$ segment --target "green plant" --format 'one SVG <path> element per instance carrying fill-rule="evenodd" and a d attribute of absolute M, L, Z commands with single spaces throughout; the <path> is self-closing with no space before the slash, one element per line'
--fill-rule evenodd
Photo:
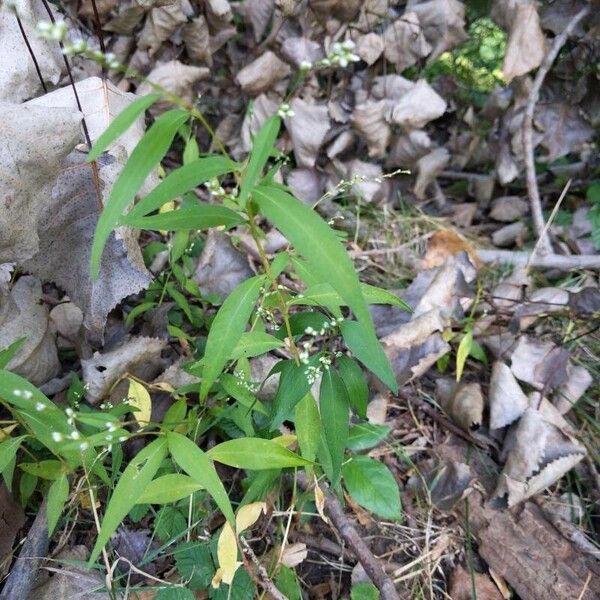
<path fill-rule="evenodd" d="M 141 139 L 114 185 L 96 229 L 91 260 L 92 277 L 98 275 L 104 244 L 115 227 L 123 226 L 171 233 L 169 245 L 156 241 L 144 250 L 147 261 L 164 249 L 169 251 L 169 265 L 148 290 L 143 300 L 126 318 L 127 325 L 168 296 L 177 304 L 168 324 L 170 335 L 191 344 L 195 357 L 185 368 L 202 380 L 195 389 L 174 390 L 175 401 L 160 424 L 149 422 L 150 400 L 143 383 L 130 378 L 130 401 L 101 411 L 76 402 L 64 410 L 19 376 L 0 370 L 0 401 L 13 414 L 15 428 L 2 443 L 1 474 L 10 485 L 20 447 L 33 461 L 21 464 L 21 489 L 34 491 L 38 476 L 49 480 L 48 509 L 51 529 L 56 525 L 72 490 L 86 488 L 94 511 L 97 499 L 106 497 L 90 562 L 96 562 L 111 536 L 127 516 L 132 519 L 154 511 L 156 532 L 174 542 L 192 528 L 191 514 L 214 503 L 226 518 L 212 566 L 197 585 L 241 582 L 248 575 L 237 575 L 237 534 L 251 523 L 241 508 L 236 511 L 213 463 L 219 463 L 250 472 L 241 505 L 254 511 L 285 470 L 303 468 L 318 477 L 326 477 L 337 492 L 344 486 L 360 505 L 389 519 L 400 519 L 400 499 L 393 477 L 382 463 L 351 453 L 381 441 L 390 430 L 351 422 L 351 411 L 359 422 L 366 417 L 368 389 L 363 366 L 396 392 L 395 377 L 377 338 L 367 305 L 387 302 L 408 309 L 402 301 L 385 290 L 362 284 L 336 232 L 316 213 L 273 179 L 282 162 L 275 147 L 281 123 L 279 115 L 271 117 L 257 134 L 247 162 L 238 163 L 225 154 L 201 156 L 189 125 L 194 113 L 176 107 L 159 116 Z M 213 313 L 211 298 L 203 297 L 192 279 L 192 260 L 202 242 L 197 233 L 211 227 L 244 229 L 254 241 L 262 267 L 259 273 L 240 284 Z M 98 140 L 88 157 L 93 161 L 159 98 L 155 94 L 132 103 Z M 184 140 L 183 165 L 169 173 L 149 194 L 128 210 L 147 175 L 156 168 L 178 135 Z M 279 376 L 277 391 L 271 404 L 259 400 L 257 393 L 264 382 L 251 380 L 249 359 L 276 350 L 283 356 L 266 377 Z M 271 258 L 264 252 L 262 225 L 266 220 L 279 229 L 291 245 Z M 121 444 L 129 438 L 142 437 L 150 441 L 125 465 Z M 202 184 L 208 184 L 220 203 L 200 203 L 191 191 Z M 212 430 L 224 440 L 204 452 L 200 447 L 202 436 Z M 175 549 L 179 568 L 185 552 L 208 552 L 207 548 L 179 546 Z M 385 483 L 385 494 L 373 493 L 373 476 Z M 281 436 L 278 429 L 286 421 L 296 434 Z M 285 586 L 294 587 L 289 574 L 278 572 Z M 320 381 L 319 403 L 310 390 Z M 185 394 L 196 393 L 198 401 L 190 405 Z M 294 286 L 281 283 L 280 276 L 284 273 Z M 84 391 L 75 379 L 79 400 Z M 187 516 L 181 505 L 189 502 Z"/>

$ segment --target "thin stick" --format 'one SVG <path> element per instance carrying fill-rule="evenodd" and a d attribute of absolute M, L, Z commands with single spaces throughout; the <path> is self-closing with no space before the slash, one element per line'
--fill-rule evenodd
<path fill-rule="evenodd" d="M 63 59 L 67 72 L 74 95 L 78 109 L 83 114 L 83 110 L 75 84 L 69 60 L 64 52 L 64 44 L 59 40 L 59 44 L 62 53 Z M 87 126 L 86 121 L 84 116 L 82 116 L 82 125 L 87 145 L 91 149 L 92 145 L 91 140 Z M 55 19 L 47 0 L 41 0 L 52 23 L 55 24 Z"/>
<path fill-rule="evenodd" d="M 261 564 L 256 555 L 246 540 L 241 536 L 239 538 L 242 548 L 244 554 L 248 556 L 256 568 L 258 576 L 258 583 L 262 586 L 264 590 L 276 600 L 288 600 L 288 597 L 279 591 L 269 576 L 264 566 Z"/>
<path fill-rule="evenodd" d="M 555 254 L 553 253 L 544 255 L 539 254 L 531 259 L 530 252 L 519 252 L 519 251 L 479 249 L 477 253 L 480 260 L 485 263 L 490 263 L 499 262 L 517 265 L 527 265 L 529 262 L 529 267 L 546 268 L 552 268 L 565 271 L 580 269 L 587 269 L 600 270 L 600 255 L 574 255 L 568 256 Z"/>
<path fill-rule="evenodd" d="M 529 269 L 530 265 L 537 253 L 543 238 L 547 237 L 547 232 L 557 213 L 559 208 L 569 189 L 573 179 L 569 179 L 562 192 L 548 220 L 544 226 L 544 228 L 542 232 L 542 236 L 539 237 L 533 249 L 526 265 L 526 269 Z"/>
<path fill-rule="evenodd" d="M 523 121 L 523 147 L 525 162 L 527 187 L 534 226 L 539 239 L 540 254 L 552 254 L 552 247 L 545 226 L 539 189 L 536 178 L 533 141 L 533 118 L 536 104 L 539 99 L 540 90 L 545 78 L 561 49 L 579 22 L 590 13 L 589 3 L 573 17 L 562 32 L 555 37 L 551 47 L 538 70 L 529 94 Z"/>
<path fill-rule="evenodd" d="M 104 54 L 106 53 L 106 49 L 103 36 L 100 18 L 96 3 L 96 0 L 91 0 L 94 16 L 94 25 L 96 36 L 98 40 L 102 53 Z M 103 69 L 103 75 L 104 73 L 104 67 Z"/>
<path fill-rule="evenodd" d="M 376 558 L 347 518 L 339 501 L 332 493 L 325 489 L 325 501 L 324 510 L 336 529 L 358 559 L 369 577 L 380 592 L 382 600 L 400 600 L 393 582 L 383 569 L 380 563 Z M 307 491 L 311 486 L 304 473 L 298 473 L 297 478 L 299 485 Z"/>
<path fill-rule="evenodd" d="M 34 66 L 42 87 L 45 93 L 48 93 L 47 87 L 44 81 L 39 64 L 36 57 L 32 47 L 29 41 L 25 30 L 21 20 L 15 9 L 15 16 L 21 33 L 30 55 L 34 64 Z"/>

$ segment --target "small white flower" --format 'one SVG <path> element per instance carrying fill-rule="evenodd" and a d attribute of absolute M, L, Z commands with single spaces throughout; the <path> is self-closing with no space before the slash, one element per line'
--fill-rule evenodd
<path fill-rule="evenodd" d="M 109 69 L 117 69 L 121 66 L 119 61 L 117 59 L 116 55 L 113 53 L 107 53 L 104 57 L 104 61 Z"/>
<path fill-rule="evenodd" d="M 67 55 L 75 55 L 84 53 L 88 50 L 88 46 L 86 41 L 82 39 L 78 39 L 65 44 L 63 49 L 63 53 Z"/>
<path fill-rule="evenodd" d="M 54 41 L 62 41 L 65 37 L 67 33 L 67 25 L 63 20 L 59 20 L 54 23 L 42 21 L 37 24 L 37 33 L 39 37 Z"/>
<path fill-rule="evenodd" d="M 80 433 L 76 430 L 75 430 L 71 432 L 69 436 L 72 440 L 76 440 L 80 439 Z"/>
<path fill-rule="evenodd" d="M 51 436 L 53 440 L 53 441 L 57 442 L 57 443 L 62 441 L 63 439 L 63 435 L 59 432 L 58 432 L 54 431 L 56 432 L 52 432 Z"/>
<path fill-rule="evenodd" d="M 341 45 L 343 49 L 350 52 L 354 50 L 356 46 L 354 42 L 353 41 L 348 39 L 344 41 Z"/>
<path fill-rule="evenodd" d="M 87 450 L 89 447 L 89 443 L 85 441 L 83 442 L 81 442 L 79 446 L 80 450 L 83 451 Z"/>
<path fill-rule="evenodd" d="M 300 64 L 300 70 L 303 71 L 308 71 L 313 68 L 311 67 L 313 66 L 311 62 L 309 61 L 303 60 Z"/>
<path fill-rule="evenodd" d="M 22 397 L 23 392 L 21 391 L 23 390 L 16 389 L 14 390 L 13 391 L 13 395 L 17 397 Z"/>
<path fill-rule="evenodd" d="M 74 415 L 74 411 L 71 407 L 67 407 L 65 410 L 65 414 L 69 417 L 73 417 Z"/>
<path fill-rule="evenodd" d="M 35 409 L 37 412 L 41 412 L 46 409 L 46 405 L 45 404 L 41 402 L 37 402 L 35 406 Z"/>
<path fill-rule="evenodd" d="M 120 436 L 118 439 L 119 442 L 124 442 L 128 440 L 127 436 Z"/>
<path fill-rule="evenodd" d="M 28 400 L 32 398 L 33 397 L 33 393 L 29 390 L 22 390 L 22 396 L 23 398 Z"/>
<path fill-rule="evenodd" d="M 117 427 L 115 423 L 110 422 L 106 424 L 108 431 L 112 433 L 116 431 Z"/>
<path fill-rule="evenodd" d="M 282 118 L 282 119 L 287 118 L 293 117 L 295 113 L 288 103 L 282 103 L 279 108 L 278 111 L 278 116 Z"/>

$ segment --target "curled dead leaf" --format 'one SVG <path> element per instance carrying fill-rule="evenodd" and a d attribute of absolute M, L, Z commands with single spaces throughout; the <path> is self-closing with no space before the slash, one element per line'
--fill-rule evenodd
<path fill-rule="evenodd" d="M 392 122 L 399 125 L 406 130 L 419 129 L 423 127 L 431 121 L 440 117 L 446 110 L 447 105 L 444 99 L 424 80 L 418 80 L 405 94 L 404 93 L 394 105 L 391 111 L 390 118 Z"/>
<path fill-rule="evenodd" d="M 324 105 L 312 104 L 300 98 L 295 98 L 290 104 L 295 116 L 285 118 L 285 126 L 292 140 L 294 155 L 298 166 L 307 167 L 313 167 L 315 163 L 320 148 L 330 127 L 330 121 L 327 107 Z"/>
<path fill-rule="evenodd" d="M 518 383 L 511 370 L 505 363 L 498 361 L 493 364 L 489 388 L 490 420 L 490 429 L 498 429 L 506 426 L 517 420 L 525 411 L 529 405 L 528 399 Z"/>
<path fill-rule="evenodd" d="M 376 102 L 372 101 L 368 101 L 355 107 L 351 120 L 353 126 L 365 140 L 369 149 L 369 156 L 372 158 L 384 158 L 391 136 L 391 130 L 390 126 L 385 119 L 385 115 L 387 103 L 384 99 Z"/>
<path fill-rule="evenodd" d="M 238 72 L 236 76 L 236 81 L 245 93 L 254 96 L 270 90 L 275 83 L 288 76 L 291 71 L 289 66 L 279 58 L 276 54 L 269 50 L 265 52 Z"/>
<path fill-rule="evenodd" d="M 426 39 L 418 17 L 416 13 L 411 11 L 407 11 L 398 19 L 391 24 L 385 29 L 383 34 L 384 54 L 387 60 L 395 64 L 399 73 L 403 71 L 431 53 L 432 47 Z"/>

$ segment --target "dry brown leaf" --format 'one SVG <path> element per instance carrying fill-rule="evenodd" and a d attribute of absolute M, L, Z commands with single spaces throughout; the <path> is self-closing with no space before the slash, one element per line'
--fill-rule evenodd
<path fill-rule="evenodd" d="M 76 306 L 73 302 L 62 302 L 53 308 L 50 312 L 50 318 L 58 334 L 63 340 L 67 342 L 67 346 L 72 346 L 76 341 L 83 323 L 83 314 L 80 308 Z"/>
<path fill-rule="evenodd" d="M 582 145 L 592 139 L 595 134 L 595 129 L 581 116 L 578 107 L 564 103 L 543 104 L 537 105 L 534 117 L 534 125 L 542 131 L 541 138 L 538 143 L 548 151 L 544 159 L 548 161 L 553 161 L 570 153 L 574 153 L 581 149 Z"/>
<path fill-rule="evenodd" d="M 523 246 L 524 242 L 528 239 L 529 231 L 526 224 L 520 221 L 506 225 L 495 231 L 492 235 L 492 241 L 495 246 L 502 247 L 509 247 L 513 245 Z"/>
<path fill-rule="evenodd" d="M 443 407 L 454 422 L 466 431 L 474 431 L 480 428 L 482 422 L 484 406 L 484 401 L 480 383 L 464 383 L 458 385 L 456 390 L 448 403 L 442 403 Z"/>
<path fill-rule="evenodd" d="M 164 6 L 153 8 L 149 13 L 145 21 L 144 27 L 140 33 L 137 44 L 139 49 L 148 51 L 150 56 L 154 55 L 165 41 L 180 27 L 187 22 L 187 16 L 193 14 L 193 10 L 187 0 L 175 0 L 177 1 Z"/>
<path fill-rule="evenodd" d="M 398 100 L 414 88 L 415 84 L 414 82 L 396 74 L 388 74 L 390 75 L 379 76 L 374 78 L 373 85 L 371 90 L 373 97 L 377 99 Z"/>
<path fill-rule="evenodd" d="M 251 24 L 254 32 L 254 36 L 256 43 L 260 40 L 265 32 L 271 20 L 275 7 L 275 0 L 244 0 L 239 7 L 240 11 Z"/>
<path fill-rule="evenodd" d="M 254 274 L 249 266 L 247 258 L 235 249 L 226 235 L 215 229 L 210 229 L 193 279 L 198 283 L 202 295 L 215 294 L 225 299 L 239 284 Z"/>
<path fill-rule="evenodd" d="M 384 41 L 381 36 L 376 33 L 372 32 L 359 37 L 356 47 L 356 52 L 359 57 L 370 66 L 376 62 L 382 54 L 384 50 Z"/>
<path fill-rule="evenodd" d="M 123 35 L 131 35 L 136 27 L 140 23 L 147 11 L 143 6 L 135 5 L 127 7 L 121 11 L 107 23 L 103 26 L 103 30 L 117 33 Z"/>
<path fill-rule="evenodd" d="M 377 203 L 383 201 L 388 197 L 389 189 L 389 180 L 383 178 L 383 171 L 380 165 L 374 163 L 370 163 L 356 159 L 352 159 L 346 166 L 346 179 L 353 181 L 352 190 L 353 194 L 368 203 Z"/>
<path fill-rule="evenodd" d="M 445 459 L 441 464 L 434 467 L 426 474 L 426 478 L 431 496 L 431 500 L 438 509 L 448 512 L 452 510 L 455 505 L 466 497 L 471 491 L 475 477 L 470 468 L 467 464 L 450 459 Z"/>
<path fill-rule="evenodd" d="M 325 189 L 325 182 L 322 174 L 315 169 L 301 168 L 303 169 L 295 169 L 291 171 L 287 178 L 287 184 L 293 191 L 295 196 L 307 204 L 313 204 L 321 198 Z"/>
<path fill-rule="evenodd" d="M 412 167 L 419 159 L 428 154 L 431 148 L 431 140 L 425 131 L 419 130 L 414 130 L 403 136 L 395 136 L 391 147 L 386 159 L 386 167 Z"/>
<path fill-rule="evenodd" d="M 3 2 L 0 6 L 0 53 L 3 58 L 2 69 L 0 69 L 0 101 L 19 103 L 36 95 L 43 90 L 28 49 L 17 24 L 16 17 L 8 2 Z M 40 21 L 48 19 L 48 14 L 40 0 L 18 0 L 12 3 L 21 21 L 45 82 L 55 85 L 59 82 L 64 64 L 58 44 L 38 37 L 35 30 L 36 24 Z M 5 116 L 1 121 L 5 124 Z"/>
<path fill-rule="evenodd" d="M 210 70 L 206 67 L 201 67 L 184 64 L 177 60 L 173 60 L 165 63 L 157 62 L 148 76 L 147 80 L 164 88 L 169 92 L 191 104 L 195 95 L 194 86 L 198 81 L 205 79 L 210 75 Z M 140 96 L 147 95 L 153 91 L 152 86 L 147 82 L 143 82 L 135 92 Z M 159 101 L 152 106 L 152 112 L 160 112 L 169 108 L 173 105 L 167 101 Z"/>
<path fill-rule="evenodd" d="M 387 412 L 389 401 L 387 394 L 376 394 L 369 402 L 367 406 L 367 418 L 370 424 L 385 424 L 387 419 Z"/>
<path fill-rule="evenodd" d="M 448 151 L 445 147 L 439 147 L 429 153 L 421 158 L 416 163 L 417 177 L 413 189 L 415 196 L 421 200 L 425 199 L 427 190 L 431 184 L 435 181 L 437 177 L 446 167 L 450 160 L 450 155 Z"/>
<path fill-rule="evenodd" d="M 193 61 L 201 63 L 205 63 L 210 67 L 212 64 L 212 55 L 210 45 L 210 36 L 207 22 L 204 16 L 200 15 L 184 25 L 182 29 L 182 36 L 189 58 Z"/>
<path fill-rule="evenodd" d="M 55 340 L 55 334 L 50 323 L 47 307 L 42 301 L 42 290 L 41 283 L 36 277 L 24 276 L 18 279 L 8 294 L 0 295 L 0 348 L 6 348 L 12 343 L 24 337 L 25 340 L 6 368 L 30 380 L 35 385 L 41 385 L 59 373 L 60 367 Z"/>
<path fill-rule="evenodd" d="M 593 383 L 593 378 L 589 371 L 581 365 L 567 365 L 567 379 L 556 391 L 553 397 L 553 404 L 562 415 L 572 409 L 575 404 Z"/>
<path fill-rule="evenodd" d="M 245 153 L 249 152 L 252 147 L 253 139 L 256 134 L 269 117 L 273 116 L 278 110 L 280 103 L 276 100 L 271 98 L 265 94 L 261 94 L 254 100 L 251 110 L 246 111 L 241 131 L 241 150 Z"/>
<path fill-rule="evenodd" d="M 525 411 L 529 405 L 529 400 L 521 388 L 509 367 L 503 362 L 497 361 L 493 365 L 488 394 L 489 398 L 490 412 L 490 429 L 497 429 L 502 428 L 517 420 Z"/>
<path fill-rule="evenodd" d="M 289 66 L 284 62 L 278 58 L 276 54 L 268 50 L 238 72 L 236 76 L 236 81 L 245 93 L 254 96 L 270 90 L 275 83 L 288 76 L 291 71 Z"/>
<path fill-rule="evenodd" d="M 563 383 L 567 377 L 566 369 L 570 355 L 564 348 L 560 348 L 551 342 L 544 342 L 524 335 L 519 338 L 511 356 L 511 369 L 516 378 L 527 383 L 539 389 L 546 387 L 555 387 Z"/>
<path fill-rule="evenodd" d="M 119 4 L 118 0 L 95 0 L 96 9 L 102 23 L 115 7 Z M 95 18 L 94 6 L 93 5 L 92 0 L 82 0 L 79 5 L 78 12 L 80 16 L 90 19 Z"/>
<path fill-rule="evenodd" d="M 429 55 L 432 50 L 432 46 L 427 42 L 416 12 L 408 11 L 384 30 L 383 36 L 384 52 L 385 58 L 396 65 L 398 72 L 401 72 L 415 64 L 421 59 Z"/>
<path fill-rule="evenodd" d="M 138 366 L 158 362 L 161 352 L 166 345 L 167 341 L 154 338 L 138 337 L 132 337 L 110 351 L 104 352 L 95 352 L 92 358 L 81 360 L 83 380 L 87 387 L 86 398 L 91 404 L 95 404 L 107 397 L 113 386 L 123 375 L 132 373 Z"/>
<path fill-rule="evenodd" d="M 0 521 L 3 525 L 0 528 L 0 560 L 3 562 L 6 555 L 10 553 L 17 534 L 20 529 L 25 523 L 25 516 L 20 504 L 16 502 L 4 483 L 0 482 Z"/>
<path fill-rule="evenodd" d="M 517 306 L 513 318 L 518 321 L 520 330 L 524 330 L 531 326 L 540 316 L 551 313 L 565 310 L 570 300 L 570 295 L 567 290 L 559 288 L 547 287 L 549 288 L 541 288 L 532 292 L 528 297 L 528 301 Z"/>
<path fill-rule="evenodd" d="M 585 448 L 575 440 L 563 418 L 550 403 L 545 402 L 541 411 L 529 407 L 521 418 L 514 432 L 513 445 L 509 452 L 507 460 L 497 485 L 495 496 L 500 497 L 507 495 L 508 505 L 513 506 L 551 485 L 581 460 L 585 455 Z"/>
<path fill-rule="evenodd" d="M 465 23 L 465 7 L 463 3 L 457 0 L 430 0 L 420 3 L 416 0 L 411 0 L 406 8 L 416 13 L 423 30 L 425 37 L 433 48 L 428 60 L 429 64 L 442 53 L 455 47 L 464 41 L 467 37 L 464 27 Z"/>
<path fill-rule="evenodd" d="M 385 119 L 385 115 L 387 103 L 384 99 L 376 102 L 372 101 L 368 101 L 355 107 L 351 120 L 353 126 L 365 140 L 369 149 L 369 156 L 372 158 L 384 158 L 391 136 L 391 128 Z"/>
<path fill-rule="evenodd" d="M 472 263 L 478 268 L 481 264 L 474 247 L 462 237 L 452 230 L 442 230 L 434 233 L 428 240 L 427 247 L 427 251 L 422 261 L 422 268 L 427 269 L 442 266 L 450 256 L 455 256 L 463 252 L 467 253 Z"/>
<path fill-rule="evenodd" d="M 295 66 L 299 68 L 304 63 L 308 63 L 313 64 L 324 57 L 324 53 L 321 45 L 317 42 L 304 37 L 295 37 L 291 36 L 284 39 L 281 46 L 281 52 L 284 58 L 290 62 Z"/>
<path fill-rule="evenodd" d="M 323 105 L 312 104 L 300 98 L 294 98 L 290 105 L 295 114 L 285 119 L 285 125 L 292 141 L 293 149 L 296 162 L 299 167 L 314 167 L 320 148 L 330 127 L 330 121 L 327 107 Z"/>
<path fill-rule="evenodd" d="M 517 3 L 511 22 L 507 45 L 503 63 L 503 73 L 507 83 L 516 77 L 523 75 L 538 67 L 544 58 L 546 50 L 545 39 L 541 28 L 540 21 L 535 2 Z"/>
<path fill-rule="evenodd" d="M 408 131 L 412 129 L 419 129 L 423 127 L 431 121 L 441 116 L 445 111 L 447 106 L 445 100 L 424 80 L 419 80 L 405 93 L 398 100 L 393 106 L 390 117 L 392 122 L 399 125 Z"/>
<path fill-rule="evenodd" d="M 226 27 L 233 17 L 231 6 L 228 0 L 206 0 L 205 3 L 207 17 L 212 28 L 218 29 Z"/>
<path fill-rule="evenodd" d="M 305 543 L 294 543 L 286 546 L 281 556 L 280 563 L 290 568 L 294 568 L 303 562 L 307 557 L 308 551 Z"/>
<path fill-rule="evenodd" d="M 449 594 L 452 600 L 472 600 L 474 592 L 476 595 L 477 600 L 502 600 L 503 596 L 488 575 L 477 572 L 469 572 L 463 566 L 458 566 L 452 572 L 450 576 Z"/>
<path fill-rule="evenodd" d="M 498 221 L 508 222 L 512 222 L 522 218 L 526 215 L 529 209 L 528 203 L 524 200 L 517 196 L 502 196 L 493 200 L 490 212 L 490 217 Z"/>
<path fill-rule="evenodd" d="M 325 20 L 333 18 L 343 22 L 347 22 L 351 21 L 357 16 L 362 0 L 309 0 L 309 6 L 318 18 Z"/>

